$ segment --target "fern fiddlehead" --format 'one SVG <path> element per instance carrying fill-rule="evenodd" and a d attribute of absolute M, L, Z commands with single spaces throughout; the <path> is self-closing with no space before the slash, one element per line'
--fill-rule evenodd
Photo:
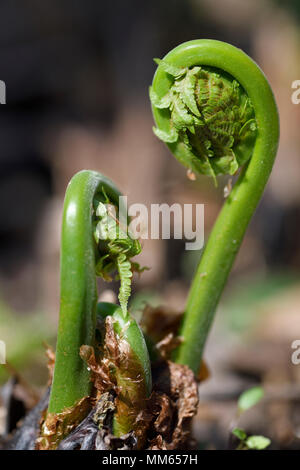
<path fill-rule="evenodd" d="M 176 361 L 187 365 L 197 374 L 201 360 L 203 349 L 216 307 L 247 227 L 261 197 L 276 155 L 279 137 L 279 123 L 277 109 L 273 94 L 267 80 L 261 70 L 245 53 L 231 45 L 216 40 L 196 40 L 182 44 L 171 51 L 158 64 L 150 92 L 153 113 L 156 124 L 155 134 L 166 143 L 173 154 L 182 164 L 192 171 L 212 176 L 215 180 L 217 174 L 235 174 L 239 167 L 243 167 L 240 175 L 225 203 L 215 223 L 203 253 L 189 293 L 180 334 L 184 338 L 176 353 Z"/>
<path fill-rule="evenodd" d="M 178 67 L 169 64 L 167 60 L 156 60 L 159 66 L 174 79 L 167 94 L 160 99 L 152 86 L 150 90 L 150 96 L 154 108 L 168 110 L 170 114 L 170 127 L 167 132 L 158 128 L 153 129 L 155 134 L 166 143 L 173 144 L 184 153 L 184 158 L 180 156 L 180 161 L 191 170 L 211 176 L 215 179 L 217 174 L 234 174 L 243 163 L 248 160 L 251 154 L 251 145 L 247 145 L 247 153 L 244 145 L 245 141 L 254 139 L 256 127 L 252 103 L 237 81 L 221 75 L 215 71 L 205 69 L 199 66 L 190 67 Z M 176 150 L 179 159 L 180 151 Z"/>
<path fill-rule="evenodd" d="M 78 173 L 73 177 L 66 191 L 63 216 L 61 246 L 60 318 L 59 323 L 54 374 L 47 416 L 42 431 L 42 437 L 49 437 L 47 445 L 54 449 L 59 441 L 79 423 L 88 411 L 90 394 L 92 389 L 91 372 L 79 354 L 82 345 L 95 347 L 95 337 L 97 298 L 96 275 L 109 279 L 114 271 L 118 271 L 121 284 L 119 296 L 121 307 L 111 311 L 113 324 L 130 354 L 134 355 L 141 379 L 145 384 L 145 396 L 151 392 L 151 373 L 149 357 L 143 336 L 138 326 L 127 310 L 127 302 L 130 294 L 131 276 L 131 267 L 138 270 L 138 265 L 131 262 L 131 258 L 140 252 L 140 245 L 138 241 L 131 238 L 126 228 L 120 227 L 117 210 L 121 193 L 109 179 L 97 172 L 84 170 Z M 115 215 L 110 215 L 109 208 L 115 209 Z M 60 421 L 60 430 L 56 428 Z M 119 374 L 119 381 L 123 377 Z"/>

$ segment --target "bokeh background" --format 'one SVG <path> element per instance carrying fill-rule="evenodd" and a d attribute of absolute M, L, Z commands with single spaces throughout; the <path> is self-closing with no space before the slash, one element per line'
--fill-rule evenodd
<path fill-rule="evenodd" d="M 217 191 L 208 178 L 200 177 L 194 183 L 187 178 L 184 170 L 152 133 L 153 123 L 147 91 L 155 69 L 152 57 L 162 57 L 172 48 L 184 41 L 201 38 L 219 39 L 236 45 L 253 57 L 266 73 L 277 99 L 281 120 L 281 141 L 277 160 L 267 190 L 248 231 L 220 305 L 205 355 L 211 378 L 200 387 L 201 404 L 195 426 L 195 436 L 204 448 L 226 448 L 239 394 L 252 385 L 261 384 L 266 391 L 263 401 L 239 419 L 248 432 L 270 436 L 273 448 L 300 448 L 300 367 L 291 363 L 291 343 L 300 337 L 300 132 L 300 106 L 291 103 L 292 82 L 300 78 L 300 0 L 171 0 L 144 2 L 136 0 L 107 2 L 92 0 L 2 0 L 0 6 L 0 77 L 7 85 L 7 104 L 0 109 L 0 339 L 6 342 L 9 367 L 0 366 L 0 380 L 3 385 L 16 372 L 38 392 L 46 385 L 47 373 L 43 340 L 54 346 L 59 304 L 59 254 L 60 224 L 64 194 L 67 183 L 75 172 L 85 168 L 101 171 L 116 182 L 132 203 L 205 203 L 205 238 L 223 202 L 226 179 L 220 179 Z M 133 283 L 132 310 L 138 315 L 145 305 L 162 305 L 174 312 L 183 311 L 189 284 L 201 253 L 184 251 L 184 240 L 145 240 L 140 263 L 151 268 Z M 114 299 L 118 285 L 100 285 L 101 299 Z M 3 424 L 5 410 L 2 404 L 0 415 Z"/>

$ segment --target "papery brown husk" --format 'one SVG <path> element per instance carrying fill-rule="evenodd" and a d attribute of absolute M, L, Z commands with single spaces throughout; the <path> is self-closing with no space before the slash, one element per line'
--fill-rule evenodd
<path fill-rule="evenodd" d="M 61 440 L 72 432 L 82 421 L 88 413 L 91 407 L 91 398 L 87 396 L 78 401 L 74 406 L 67 408 L 62 413 L 49 413 L 41 419 L 41 435 L 37 438 L 36 445 L 36 450 L 52 450 L 56 448 Z"/>
<path fill-rule="evenodd" d="M 140 425 L 140 421 L 139 417 L 140 413 L 146 410 L 147 404 L 147 395 L 143 371 L 140 363 L 125 338 L 115 332 L 112 317 L 107 317 L 105 323 L 106 331 L 104 344 L 102 353 L 98 360 L 93 347 L 83 345 L 80 350 L 80 355 L 85 361 L 92 372 L 92 378 L 96 392 L 97 400 L 103 393 L 113 391 L 115 395 L 115 403 L 114 426 L 117 426 L 118 434 L 127 434 L 129 429 L 135 432 L 139 448 L 144 443 L 144 427 Z"/>
<path fill-rule="evenodd" d="M 150 450 L 162 450 L 185 449 L 192 447 L 192 442 L 190 438 L 191 422 L 192 418 L 196 414 L 198 405 L 198 384 L 193 373 L 187 366 L 174 363 L 171 361 L 165 361 L 156 365 L 153 371 L 154 385 L 154 391 L 151 398 L 152 401 L 151 406 L 154 411 L 154 419 L 151 425 L 150 433 L 154 434 L 147 447 Z"/>
<path fill-rule="evenodd" d="M 186 366 L 177 364 L 163 358 L 153 366 L 153 392 L 149 398 L 145 399 L 145 392 L 138 363 L 128 348 L 128 344 L 117 336 L 113 328 L 112 318 L 107 317 L 106 322 L 106 332 L 104 353 L 101 359 L 97 360 L 93 348 L 87 346 L 81 347 L 81 357 L 86 361 L 92 372 L 92 379 L 97 390 L 96 395 L 98 399 L 104 392 L 111 391 L 115 394 L 115 417 L 125 429 L 132 429 L 131 437 L 135 443 L 133 448 L 156 449 L 179 449 L 189 447 L 190 426 L 192 417 L 196 414 L 198 403 L 198 383 L 192 371 Z M 158 348 L 164 357 L 178 344 L 178 340 L 170 333 L 167 338 L 161 342 Z M 103 428 L 102 437 L 106 444 L 115 448 L 116 439 L 112 434 L 112 429 Z M 111 373 L 113 365 L 115 372 Z"/>

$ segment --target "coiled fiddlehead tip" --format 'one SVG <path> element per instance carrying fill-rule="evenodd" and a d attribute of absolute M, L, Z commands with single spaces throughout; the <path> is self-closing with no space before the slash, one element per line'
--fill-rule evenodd
<path fill-rule="evenodd" d="M 219 72 L 196 66 L 190 68 L 173 66 L 164 60 L 156 60 L 159 66 L 172 77 L 172 83 L 167 94 L 160 98 L 152 87 L 150 87 L 150 98 L 153 106 L 158 109 L 163 109 L 169 112 L 170 118 L 170 125 L 168 131 L 157 128 L 153 129 L 158 138 L 177 147 L 182 147 L 186 160 L 184 164 L 192 170 L 203 174 L 210 175 L 215 179 L 216 174 L 228 174 L 233 175 L 251 156 L 253 145 L 246 145 L 247 152 L 241 152 L 239 148 L 245 149 L 245 142 L 251 143 L 255 138 L 256 125 L 253 108 L 251 101 L 236 80 Z"/>
<path fill-rule="evenodd" d="M 233 46 L 213 40 L 196 40 L 182 44 L 168 53 L 163 60 L 154 59 L 158 66 L 149 93 L 156 125 L 153 129 L 156 136 L 166 143 L 173 154 L 183 165 L 193 172 L 212 176 L 215 181 L 218 174 L 232 175 L 249 160 L 253 153 L 259 125 L 254 104 L 245 87 L 245 75 L 240 77 L 238 67 L 244 71 L 245 66 L 253 71 L 253 61 L 241 51 Z M 255 64 L 257 77 L 258 68 Z"/>

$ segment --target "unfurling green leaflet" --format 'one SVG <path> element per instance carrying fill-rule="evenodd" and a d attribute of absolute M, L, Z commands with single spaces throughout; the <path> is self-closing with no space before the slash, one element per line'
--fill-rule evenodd
<path fill-rule="evenodd" d="M 156 59 L 153 59 L 156 64 L 161 66 L 162 69 L 167 73 L 171 75 L 176 78 L 178 78 L 186 73 L 186 68 L 182 67 L 177 67 L 167 62 L 168 61 L 161 60 L 158 58 L 154 58 Z"/>
<path fill-rule="evenodd" d="M 149 91 L 152 104 L 155 108 L 168 110 L 170 114 L 169 130 L 153 129 L 157 137 L 166 143 L 181 145 L 186 157 L 184 162 L 180 160 L 193 171 L 212 176 L 215 181 L 218 174 L 228 174 L 233 175 L 250 157 L 252 153 L 252 147 L 248 145 L 248 140 L 254 141 L 256 136 L 256 126 L 253 108 L 250 100 L 238 82 L 230 77 L 222 75 L 211 69 L 198 66 L 190 67 L 177 67 L 163 60 L 155 59 L 155 61 L 166 73 L 172 77 L 173 82 L 166 94 L 160 98 L 151 86 Z"/>
<path fill-rule="evenodd" d="M 127 310 L 127 305 L 131 292 L 131 280 L 132 276 L 131 265 L 130 261 L 127 260 L 125 252 L 117 257 L 117 261 L 118 271 L 120 279 L 120 285 L 119 296 L 118 296 L 122 311 L 123 315 L 126 316 Z"/>
<path fill-rule="evenodd" d="M 141 247 L 139 241 L 132 239 L 127 229 L 121 227 L 116 212 L 116 207 L 112 205 L 104 194 L 105 203 L 100 201 L 96 209 L 96 223 L 94 235 L 98 246 L 99 258 L 96 265 L 96 274 L 107 280 L 111 280 L 113 271 L 117 270 L 120 281 L 119 300 L 123 316 L 126 317 L 128 300 L 131 293 L 131 280 L 133 271 L 141 272 L 142 270 L 137 263 L 132 263 L 131 258 L 137 255 L 141 252 Z"/>

